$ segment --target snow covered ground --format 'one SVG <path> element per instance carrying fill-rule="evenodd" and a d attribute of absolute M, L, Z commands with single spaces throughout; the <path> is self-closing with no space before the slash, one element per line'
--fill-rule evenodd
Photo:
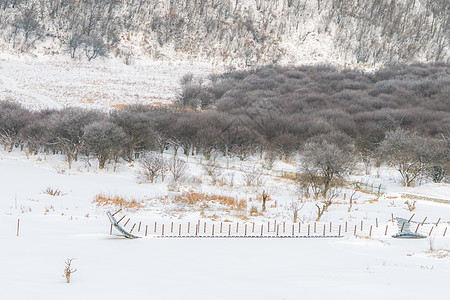
<path fill-rule="evenodd" d="M 70 106 L 80 106 L 88 108 L 98 108 L 105 109 L 126 104 L 142 104 L 165 105 L 173 103 L 180 89 L 180 78 L 187 73 L 206 77 L 215 72 L 221 72 L 220 68 L 200 63 L 169 61 L 138 61 L 129 66 L 120 61 L 112 59 L 105 61 L 99 60 L 88 62 L 74 60 L 62 57 L 55 59 L 43 56 L 39 57 L 19 57 L 0 54 L 0 101 L 11 100 L 16 101 L 31 109 L 60 108 Z"/>
<path fill-rule="evenodd" d="M 128 240 L 109 234 L 110 224 L 104 212 L 117 209 L 113 207 L 100 207 L 92 203 L 96 194 L 119 195 L 142 202 L 144 207 L 139 210 L 125 210 L 126 215 L 147 224 L 154 221 L 179 222 L 191 220 L 209 220 L 214 209 L 218 221 L 261 223 L 274 220 L 290 222 L 292 217 L 288 209 L 289 203 L 298 199 L 298 193 L 291 181 L 266 175 L 264 188 L 270 193 L 267 212 L 253 217 L 246 212 L 235 213 L 213 205 L 202 213 L 194 207 L 174 203 L 170 198 L 188 190 L 256 199 L 262 188 L 245 186 L 239 170 L 228 170 L 236 173 L 234 186 L 212 186 L 200 165 L 190 164 L 190 177 L 177 186 L 159 182 L 154 184 L 138 183 L 135 165 L 120 164 L 115 173 L 112 168 L 102 171 L 88 166 L 80 160 L 70 171 L 60 157 L 41 155 L 27 159 L 23 153 L 16 150 L 12 153 L 0 152 L 0 178 L 2 194 L 0 204 L 0 245 L 0 271 L 1 293 L 8 299 L 213 299 L 362 299 L 398 298 L 419 299 L 444 296 L 449 292 L 446 284 L 450 271 L 450 235 L 418 240 L 398 240 L 378 234 L 370 238 L 348 236 L 338 239 L 162 239 L 148 238 Z M 401 195 L 407 193 L 450 201 L 450 186 L 446 184 L 426 184 L 412 189 L 401 187 L 394 174 L 382 169 L 381 176 L 354 176 L 355 180 L 380 182 L 386 187 L 386 194 L 377 201 L 375 195 L 359 193 L 350 214 L 348 210 L 348 198 L 342 198 L 325 213 L 320 221 L 337 223 L 346 221 L 352 224 L 381 222 L 389 222 L 392 213 L 399 217 L 408 218 L 415 212 L 414 221 L 436 222 L 441 217 L 441 225 L 450 221 L 450 204 L 418 199 L 414 212 L 408 210 Z M 302 222 L 313 222 L 316 215 L 315 202 L 307 202 L 298 215 Z M 74 258 L 73 265 L 78 271 L 74 273 L 69 285 L 62 276 L 66 258 Z M 48 187 L 61 190 L 63 196 L 52 196 L 42 192 Z M 252 200 L 247 209 L 254 205 L 260 208 L 261 202 Z M 429 252 L 431 242 L 439 251 Z M 19 238 L 15 233 L 20 218 Z"/>

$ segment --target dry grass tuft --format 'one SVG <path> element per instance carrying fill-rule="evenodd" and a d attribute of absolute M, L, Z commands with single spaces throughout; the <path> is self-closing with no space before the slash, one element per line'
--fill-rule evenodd
<path fill-rule="evenodd" d="M 232 197 L 220 195 L 216 195 L 212 194 L 212 195 L 202 193 L 190 192 L 184 192 L 180 195 L 175 197 L 173 201 L 191 205 L 208 206 L 208 202 L 220 204 L 231 208 L 235 210 L 245 210 L 247 207 L 247 201 Z"/>
<path fill-rule="evenodd" d="M 62 196 L 66 194 L 64 193 L 59 189 L 54 189 L 50 187 L 48 187 L 42 191 L 44 192 L 42 193 L 47 194 L 53 196 Z"/>
<path fill-rule="evenodd" d="M 122 208 L 133 209 L 139 209 L 143 207 L 142 202 L 143 201 L 139 202 L 134 199 L 128 201 L 124 198 L 118 195 L 110 196 L 103 194 L 98 194 L 93 201 L 93 203 L 97 204 L 97 206 L 117 206 Z"/>
<path fill-rule="evenodd" d="M 259 212 L 257 207 L 253 205 L 250 209 L 249 213 L 251 217 L 252 216 L 258 216 L 263 215 Z"/>

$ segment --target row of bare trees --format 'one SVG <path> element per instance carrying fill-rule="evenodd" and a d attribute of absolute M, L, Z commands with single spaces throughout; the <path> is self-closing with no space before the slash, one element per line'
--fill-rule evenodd
<path fill-rule="evenodd" d="M 362 162 L 368 174 L 374 165 L 384 162 L 398 169 L 407 186 L 423 176 L 428 176 L 435 181 L 442 181 L 448 169 L 450 131 L 448 98 L 449 64 L 418 64 L 407 66 L 396 66 L 369 73 L 351 70 L 339 71 L 329 67 L 266 67 L 253 70 L 233 72 L 214 77 L 196 87 L 194 95 L 185 100 L 185 92 L 180 93 L 179 106 L 160 108 L 132 105 L 108 113 L 77 108 L 68 108 L 60 110 L 30 111 L 10 102 L 0 102 L 0 141 L 8 151 L 17 146 L 31 154 L 42 152 L 64 154 L 69 165 L 80 157 L 96 157 L 102 169 L 109 162 L 116 163 L 121 159 L 131 162 L 143 153 L 150 151 L 162 152 L 169 149 L 177 154 L 202 155 L 208 160 L 218 155 L 238 157 L 242 160 L 253 154 L 265 158 L 267 167 L 271 167 L 276 159 L 291 160 L 297 152 L 307 159 L 302 166 L 302 176 L 308 176 L 311 196 L 325 195 L 334 182 L 349 172 L 350 166 L 356 161 Z M 204 99 L 206 94 L 211 104 L 201 109 L 196 103 L 198 99 Z M 187 76 L 182 79 L 185 87 L 198 79 Z M 211 167 L 211 177 L 217 177 Z"/>

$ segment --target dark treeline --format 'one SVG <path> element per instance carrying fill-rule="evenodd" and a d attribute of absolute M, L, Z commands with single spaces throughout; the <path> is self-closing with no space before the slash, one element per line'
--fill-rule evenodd
<path fill-rule="evenodd" d="M 162 151 L 170 147 L 187 155 L 201 154 L 208 158 L 218 154 L 238 157 L 243 160 L 250 155 L 258 154 L 273 162 L 277 158 L 288 159 L 312 143 L 318 145 L 331 144 L 348 153 L 356 154 L 369 167 L 381 150 L 390 152 L 389 145 L 382 144 L 388 132 L 406 133 L 428 149 L 443 153 L 436 164 L 440 166 L 450 161 L 448 154 L 448 142 L 450 138 L 450 64 L 417 64 L 406 66 L 394 66 L 370 73 L 352 70 L 339 71 L 325 66 L 279 67 L 269 66 L 247 71 L 239 71 L 213 76 L 208 81 L 187 75 L 182 78 L 182 89 L 177 105 L 167 108 L 160 108 L 141 106 L 130 106 L 107 113 L 74 108 L 33 112 L 9 102 L 0 103 L 0 139 L 5 148 L 20 147 L 30 153 L 38 153 L 42 151 L 65 154 L 69 164 L 81 155 L 98 158 L 101 168 L 109 161 L 116 161 L 120 158 L 130 161 L 143 152 L 151 150 Z M 406 149 L 411 149 L 408 145 L 410 138 L 405 138 Z"/>

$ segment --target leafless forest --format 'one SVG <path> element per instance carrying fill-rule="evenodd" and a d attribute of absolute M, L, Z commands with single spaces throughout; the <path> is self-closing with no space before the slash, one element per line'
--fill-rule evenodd
<path fill-rule="evenodd" d="M 275 159 L 292 160 L 297 152 L 303 155 L 303 170 L 316 170 L 320 166 L 325 174 L 329 168 L 336 168 L 329 174 L 330 180 L 349 171 L 356 161 L 362 162 L 368 172 L 374 164 L 384 162 L 398 169 L 408 186 L 419 176 L 429 176 L 436 181 L 444 180 L 449 167 L 450 123 L 450 65 L 442 64 L 416 64 L 387 67 L 374 73 L 351 70 L 338 70 L 325 66 L 280 67 L 269 66 L 243 71 L 236 71 L 207 78 L 196 78 L 188 74 L 182 78 L 182 91 L 174 107 L 130 106 L 107 113 L 77 108 L 68 108 L 61 110 L 30 111 L 10 102 L 0 102 L 0 140 L 6 149 L 17 147 L 32 155 L 42 152 L 63 154 L 69 163 L 82 157 L 94 157 L 99 159 L 101 169 L 105 164 L 123 159 L 131 161 L 148 151 L 161 151 L 170 148 L 186 155 L 200 154 L 209 159 L 217 155 L 234 156 L 244 160 L 251 155 L 264 156 L 269 167 Z"/>
<path fill-rule="evenodd" d="M 235 66 L 250 66 L 276 63 L 286 55 L 287 50 L 281 45 L 283 41 L 297 39 L 301 41 L 311 34 L 327 34 L 332 36 L 335 49 L 347 61 L 355 61 L 359 63 L 378 63 L 424 61 L 430 62 L 448 61 L 450 57 L 449 45 L 450 3 L 446 0 L 317 0 L 313 1 L 301 0 L 161 0 L 8 0 L 1 0 L 0 5 L 0 30 L 3 46 L 16 52 L 29 52 L 40 42 L 47 40 L 55 41 L 58 46 L 49 46 L 43 51 L 51 55 L 69 54 L 73 58 L 83 57 L 91 60 L 101 56 L 116 55 L 128 62 L 131 58 L 142 55 L 156 59 L 165 57 L 168 49 L 195 57 L 207 59 L 215 58 Z M 304 25 L 312 20 L 316 23 L 312 31 Z"/>

